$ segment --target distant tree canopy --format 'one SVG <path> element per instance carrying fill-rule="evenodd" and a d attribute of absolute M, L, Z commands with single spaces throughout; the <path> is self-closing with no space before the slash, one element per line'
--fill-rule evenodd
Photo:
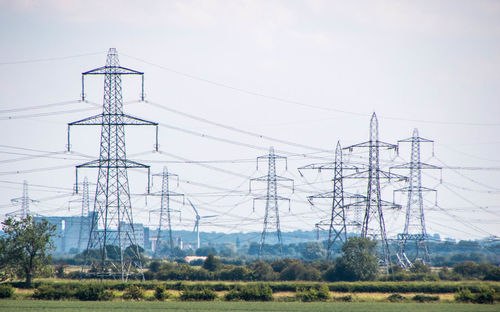
<path fill-rule="evenodd" d="M 51 263 L 51 257 L 48 252 L 54 247 L 51 239 L 54 235 L 55 227 L 45 220 L 35 221 L 30 215 L 20 220 L 9 218 L 2 222 L 2 228 L 6 235 L 0 239 L 1 259 L 1 266 L 5 268 L 10 268 L 23 273 L 25 277 L 26 284 L 30 286 L 33 276 L 45 266 Z"/>

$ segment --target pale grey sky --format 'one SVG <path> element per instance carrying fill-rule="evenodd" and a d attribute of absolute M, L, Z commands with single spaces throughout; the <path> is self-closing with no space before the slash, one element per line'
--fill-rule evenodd
<path fill-rule="evenodd" d="M 145 72 L 146 97 L 149 101 L 216 122 L 268 136 L 332 151 L 338 139 L 344 146 L 368 140 L 370 114 L 375 111 L 379 117 L 381 141 L 391 142 L 410 137 L 415 126 L 423 137 L 435 140 L 435 158 L 431 158 L 432 146 L 424 146 L 422 159 L 433 164 L 457 167 L 476 167 L 483 170 L 443 169 L 443 184 L 439 184 L 440 172 L 424 174 L 424 185 L 438 189 L 438 203 L 445 211 L 434 208 L 427 212 L 428 232 L 461 238 L 474 238 L 500 234 L 500 169 L 500 110 L 500 1 L 87 1 L 0 1 L 0 173 L 0 215 L 15 210 L 10 204 L 10 199 L 21 195 L 22 180 L 29 180 L 31 198 L 43 200 L 31 208 L 35 212 L 50 215 L 79 213 L 76 203 L 67 211 L 70 190 L 74 182 L 74 166 L 87 160 L 76 152 L 98 157 L 99 129 L 81 128 L 72 130 L 74 154 L 44 154 L 64 151 L 66 142 L 66 124 L 98 112 L 91 104 L 79 103 L 19 111 L 10 110 L 79 99 L 81 72 L 104 65 L 107 48 L 117 47 L 122 65 Z M 255 172 L 255 163 L 247 161 L 265 153 L 269 146 L 288 153 L 313 153 L 317 151 L 248 136 L 181 116 L 145 103 L 131 103 L 124 108 L 130 114 L 215 137 L 249 144 L 258 148 L 245 147 L 160 127 L 160 147 L 164 154 L 153 154 L 154 133 L 152 129 L 127 129 L 127 147 L 130 158 L 151 164 L 154 172 L 160 172 L 165 162 L 182 179 L 178 191 L 188 193 L 202 213 L 221 215 L 200 229 L 213 231 L 260 231 L 264 206 L 260 202 L 253 213 L 251 197 L 244 194 L 248 189 L 247 177 L 263 175 L 265 171 Z M 328 173 L 308 172 L 303 180 L 295 169 L 299 166 L 328 160 L 310 157 L 332 157 L 325 152 L 304 157 L 291 156 L 288 172 L 280 171 L 282 175 L 294 178 L 301 189 L 292 194 L 291 213 L 285 203 L 282 207 L 282 230 L 311 229 L 328 211 L 328 206 L 308 207 L 305 196 L 329 190 Z M 154 218 L 149 221 L 147 210 L 158 207 L 158 199 L 133 196 L 135 220 L 154 226 Z M 89 78 L 86 91 L 89 101 L 102 104 L 102 80 Z M 245 160 L 234 163 L 210 163 L 212 167 L 229 171 L 234 174 L 193 164 L 176 163 L 176 156 L 191 160 Z M 124 85 L 125 102 L 139 100 L 139 79 L 129 78 Z M 393 236 L 402 230 L 402 212 L 387 212 L 388 233 Z M 130 172 L 131 188 L 134 194 L 145 192 L 145 174 Z M 186 205 L 179 228 L 192 229 L 194 216 Z M 404 146 L 395 162 L 409 161 L 409 146 Z M 395 184 L 384 187 L 384 199 L 391 200 Z M 350 185 L 348 191 L 366 192 L 364 184 Z M 89 170 L 80 174 L 95 182 L 96 173 Z M 184 182 L 185 180 L 222 188 L 226 191 Z M 63 167 L 58 169 L 29 172 L 37 168 Z M 24 154 L 49 156 L 24 159 Z M 395 198 L 404 205 L 404 197 Z M 435 198 L 429 195 L 430 207 Z"/>

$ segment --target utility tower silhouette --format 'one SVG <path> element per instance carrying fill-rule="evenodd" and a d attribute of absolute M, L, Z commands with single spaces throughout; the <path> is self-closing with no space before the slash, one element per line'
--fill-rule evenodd
<path fill-rule="evenodd" d="M 380 241 L 382 249 L 382 261 L 387 273 L 391 264 L 389 244 L 388 243 L 384 218 L 383 213 L 383 207 L 399 207 L 391 202 L 382 201 L 381 195 L 380 179 L 406 180 L 406 177 L 381 170 L 379 159 L 380 149 L 397 149 L 397 145 L 392 144 L 379 141 L 378 121 L 375 113 L 373 112 L 370 123 L 370 134 L 369 141 L 357 144 L 344 148 L 352 152 L 356 148 L 368 148 L 369 152 L 369 156 L 368 169 L 345 177 L 343 178 L 367 179 L 367 193 L 365 203 L 366 205 L 361 232 L 361 237 L 371 237 Z M 377 223 L 377 227 L 373 227 L 373 222 Z"/>
<path fill-rule="evenodd" d="M 319 194 L 307 197 L 309 202 L 313 205 L 313 199 L 318 198 L 332 198 L 332 206 L 330 219 L 322 220 L 314 225 L 319 231 L 328 227 L 327 256 L 328 261 L 334 251 L 333 247 L 336 241 L 345 242 L 347 241 L 347 226 L 354 224 L 347 221 L 346 212 L 349 205 L 345 205 L 344 202 L 345 198 L 354 198 L 359 199 L 364 198 L 363 196 L 344 193 L 343 184 L 343 170 L 348 169 L 357 170 L 358 168 L 354 166 L 347 166 L 343 163 L 342 154 L 342 149 L 339 141 L 337 144 L 335 154 L 335 161 L 330 163 L 316 164 L 309 165 L 299 168 L 299 172 L 302 176 L 301 170 L 306 169 L 316 169 L 320 172 L 322 170 L 334 170 L 333 185 L 333 190 L 329 192 Z"/>
<path fill-rule="evenodd" d="M 80 251 L 82 247 L 84 234 L 84 229 L 89 229 L 91 225 L 86 223 L 89 222 L 90 218 L 90 211 L 89 189 L 89 185 L 87 177 L 85 177 L 84 180 L 83 185 L 81 213 L 80 226 L 79 230 L 78 243 L 78 250 Z"/>
<path fill-rule="evenodd" d="M 172 232 L 171 212 L 181 212 L 178 210 L 171 210 L 170 205 L 170 196 L 180 196 L 184 197 L 184 194 L 182 194 L 170 191 L 169 178 L 173 176 L 178 178 L 178 174 L 169 173 L 166 166 L 165 166 L 162 173 L 154 174 L 154 176 L 162 176 L 162 189 L 160 194 L 161 198 L 161 205 L 160 209 L 156 210 L 151 210 L 150 213 L 159 213 L 160 214 L 155 247 L 153 258 L 156 258 L 163 242 L 162 239 L 162 230 L 166 227 L 168 234 L 168 240 L 169 256 L 173 258 L 173 252 L 174 244 Z M 150 195 L 156 195 L 155 193 Z"/>
<path fill-rule="evenodd" d="M 419 138 L 418 129 L 414 128 L 412 138 L 397 141 L 398 145 L 402 142 L 407 142 L 411 143 L 411 158 L 410 162 L 405 164 L 391 167 L 391 169 L 409 169 L 410 171 L 408 186 L 394 191 L 395 192 L 406 192 L 408 196 L 406 209 L 405 224 L 403 233 L 398 234 L 398 242 L 399 248 L 397 254 L 399 265 L 404 268 L 408 268 L 412 266 L 414 262 L 418 260 L 428 264 L 430 261 L 427 241 L 428 239 L 425 224 L 423 197 L 423 192 L 438 192 L 434 189 L 422 187 L 421 169 L 441 169 L 441 167 L 420 162 L 420 143 L 428 142 L 431 143 L 434 141 L 420 137 Z M 408 256 L 407 247 L 408 243 L 414 243 L 417 251 L 412 259 Z"/>
<path fill-rule="evenodd" d="M 91 218 L 90 211 L 89 188 L 89 184 L 86 176 L 83 183 L 83 190 L 81 193 L 81 198 L 74 199 L 68 202 L 68 212 L 71 208 L 71 203 L 75 202 L 81 204 L 81 212 L 79 222 L 79 229 L 77 246 L 79 253 L 85 245 L 86 248 L 86 243 L 84 240 L 85 234 L 89 234 L 91 224 L 90 219 Z M 75 183 L 74 188 L 74 194 L 76 193 L 77 187 Z"/>
<path fill-rule="evenodd" d="M 253 209 L 255 212 L 255 200 L 265 200 L 266 202 L 265 214 L 263 228 L 260 241 L 259 252 L 259 258 L 261 257 L 267 234 L 269 230 L 275 230 L 277 237 L 281 256 L 283 251 L 283 246 L 280 225 L 278 201 L 283 200 L 290 202 L 290 199 L 278 195 L 277 191 L 278 181 L 283 181 L 292 182 L 292 191 L 293 189 L 293 179 L 279 176 L 276 173 L 276 159 L 284 159 L 286 165 L 287 163 L 286 157 L 275 154 L 274 147 L 270 147 L 269 155 L 266 155 L 257 157 L 257 171 L 258 167 L 259 161 L 263 159 L 267 159 L 268 165 L 268 171 L 267 175 L 260 177 L 251 179 L 249 184 L 251 189 L 252 181 L 267 182 L 267 194 L 263 196 L 254 197 L 254 205 Z"/>
<path fill-rule="evenodd" d="M 144 126 L 156 126 L 156 151 L 158 147 L 158 124 L 125 114 L 123 110 L 122 89 L 122 75 L 140 75 L 142 79 L 142 101 L 144 97 L 144 86 L 143 73 L 120 66 L 117 51 L 112 47 L 108 52 L 105 66 L 82 73 L 82 101 L 85 101 L 84 77 L 88 75 L 104 75 L 104 96 L 102 113 L 77 121 L 68 124 L 68 152 L 70 148 L 70 126 L 101 125 L 100 158 L 81 165 L 76 166 L 76 182 L 78 186 L 78 168 L 98 168 L 98 176 L 92 221 L 87 250 L 98 249 L 99 253 L 99 260 L 91 263 L 92 267 L 97 271 L 97 276 L 102 277 L 109 275 L 114 276 L 117 271 L 122 280 L 127 280 L 132 269 L 137 269 L 142 273 L 142 263 L 134 228 L 127 168 L 143 168 L 148 170 L 148 193 L 149 191 L 149 166 L 127 159 L 125 141 L 125 125 Z M 118 256 L 108 257 L 108 251 L 118 247 Z M 126 258 L 124 254 L 125 248 L 130 247 L 130 251 Z"/>
<path fill-rule="evenodd" d="M 22 196 L 17 198 L 11 199 L 11 203 L 15 205 L 19 205 L 22 207 L 21 208 L 17 210 L 10 213 L 7 213 L 6 216 L 18 217 L 25 218 L 29 215 L 31 215 L 30 208 L 29 210 L 30 203 L 38 202 L 38 201 L 30 199 L 29 195 L 28 194 L 28 183 L 25 179 L 23 182 L 23 192 Z"/>

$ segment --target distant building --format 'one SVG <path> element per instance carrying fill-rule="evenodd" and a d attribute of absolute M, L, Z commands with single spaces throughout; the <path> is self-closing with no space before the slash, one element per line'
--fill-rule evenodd
<path fill-rule="evenodd" d="M 55 253 L 78 253 L 84 251 L 87 247 L 89 240 L 89 236 L 92 218 L 89 216 L 85 217 L 77 216 L 67 216 L 69 217 L 55 216 L 47 217 L 41 216 L 37 216 L 34 221 L 46 220 L 51 224 L 56 226 L 55 233 L 53 240 L 55 247 Z M 131 245 L 129 237 L 132 238 L 132 228 L 135 235 L 136 244 L 143 248 L 150 249 L 149 228 L 145 228 L 143 224 L 135 223 L 131 226 L 123 221 L 120 225 L 122 248 L 126 248 Z M 117 230 L 109 230 L 107 236 L 110 244 L 118 245 Z"/>

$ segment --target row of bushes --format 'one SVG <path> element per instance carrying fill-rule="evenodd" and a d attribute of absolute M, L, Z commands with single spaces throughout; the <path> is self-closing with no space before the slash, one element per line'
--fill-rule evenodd
<path fill-rule="evenodd" d="M 478 293 L 483 285 L 491 288 L 500 294 L 500 284 L 495 282 L 483 282 L 479 281 L 465 282 L 346 282 L 324 283 L 298 282 L 248 282 L 244 283 L 204 282 L 168 282 L 150 281 L 142 282 L 136 281 L 132 282 L 110 281 L 98 282 L 105 289 L 123 291 L 133 285 L 134 285 L 146 290 L 155 290 L 158 286 L 162 286 L 167 290 L 201 290 L 205 288 L 215 291 L 228 291 L 243 286 L 267 285 L 274 292 L 294 292 L 298 289 L 306 289 L 315 288 L 319 289 L 322 285 L 326 285 L 330 291 L 341 292 L 349 292 L 353 293 L 360 292 L 419 293 L 454 293 L 463 288 L 467 288 L 474 293 Z M 50 285 L 56 287 L 62 286 L 76 289 L 83 283 L 79 281 L 50 281 L 38 280 L 32 283 L 34 287 L 38 287 L 42 285 Z M 18 288 L 22 288 L 26 285 L 21 282 L 10 282 L 9 285 Z"/>
<path fill-rule="evenodd" d="M 33 298 L 47 300 L 76 299 L 84 301 L 103 301 L 112 300 L 115 296 L 112 290 L 106 289 L 103 284 L 97 283 L 82 283 L 76 288 L 71 285 L 65 284 L 44 284 L 37 287 L 32 296 Z M 273 301 L 273 291 L 269 285 L 261 284 L 257 285 L 237 285 L 226 293 L 223 297 L 223 300 L 230 301 Z M 454 295 L 456 302 L 488 304 L 491 304 L 500 299 L 494 288 L 483 285 L 479 287 L 478 292 L 474 293 L 468 288 L 462 288 Z M 326 301 L 332 298 L 329 289 L 326 284 L 307 287 L 297 287 L 295 294 L 294 299 L 305 302 L 320 301 Z M 179 300 L 184 301 L 212 301 L 219 298 L 215 291 L 206 286 L 201 288 L 185 288 L 179 296 Z M 146 299 L 145 292 L 143 288 L 136 285 L 131 285 L 125 289 L 122 299 L 137 300 Z M 164 285 L 157 285 L 154 294 L 154 299 L 162 301 L 172 296 L 167 292 Z M 411 300 L 419 302 L 430 302 L 439 300 L 439 296 L 435 295 L 418 294 L 411 297 Z M 0 286 L 0 298 L 11 298 L 14 294 L 14 290 L 12 286 L 4 284 Z M 387 297 L 387 300 L 391 302 L 404 302 L 410 299 L 398 293 L 394 293 Z M 348 302 L 352 301 L 352 295 L 347 295 L 333 298 L 334 301 L 343 301 Z"/>
<path fill-rule="evenodd" d="M 113 291 L 105 288 L 101 283 L 82 283 L 75 288 L 74 285 L 64 284 L 43 284 L 37 287 L 33 293 L 32 297 L 36 299 L 51 300 L 70 299 L 75 298 L 84 301 L 104 301 L 111 300 L 115 297 Z"/>

